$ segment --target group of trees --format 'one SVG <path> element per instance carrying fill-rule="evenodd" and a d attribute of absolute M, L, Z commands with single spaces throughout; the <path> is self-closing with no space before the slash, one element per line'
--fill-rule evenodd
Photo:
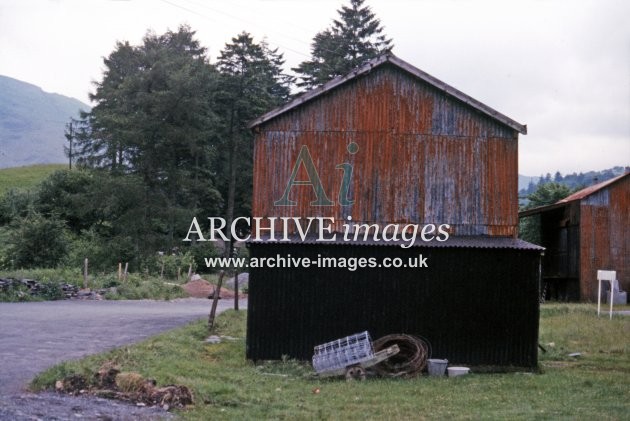
<path fill-rule="evenodd" d="M 121 41 L 104 61 L 103 77 L 89 96 L 95 107 L 69 122 L 66 136 L 69 141 L 67 151 L 75 169 L 54 174 L 34 192 L 10 192 L 0 199 L 0 221 L 11 245 L 0 257 L 0 265 L 17 267 L 53 266 L 86 254 L 94 256 L 96 268 L 111 266 L 120 261 L 128 261 L 137 268 L 161 250 L 168 253 L 186 246 L 182 242 L 194 215 L 224 216 L 229 224 L 237 216 L 248 216 L 251 210 L 253 137 L 246 123 L 288 100 L 295 86 L 311 89 L 392 48 L 379 22 L 363 0 L 350 0 L 350 4 L 339 10 L 339 19 L 312 39 L 312 57 L 295 68 L 299 81 L 283 71 L 283 55 L 263 41 L 257 43 L 248 32 L 242 32 L 225 45 L 215 63 L 211 63 L 206 50 L 195 37 L 195 32 L 186 26 L 163 34 L 147 33 L 140 46 Z"/>
<path fill-rule="evenodd" d="M 539 186 L 553 182 L 555 183 L 564 185 L 572 189 L 576 189 L 593 184 L 598 182 L 602 182 L 624 173 L 625 169 L 622 167 L 615 167 L 600 171 L 592 171 L 568 174 L 563 176 L 558 170 L 553 176 L 550 172 L 545 175 L 541 174 L 536 183 L 531 180 L 528 187 L 519 191 L 519 196 L 524 197 L 535 192 Z"/>

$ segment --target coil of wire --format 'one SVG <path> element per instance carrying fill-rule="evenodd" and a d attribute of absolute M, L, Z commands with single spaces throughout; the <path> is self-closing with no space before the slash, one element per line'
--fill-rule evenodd
<path fill-rule="evenodd" d="M 418 376 L 426 366 L 430 351 L 430 346 L 422 339 L 416 336 L 405 334 L 390 334 L 373 341 L 374 351 L 377 352 L 396 344 L 401 349 L 399 353 L 378 364 L 373 367 L 378 374 L 384 377 L 404 377 L 406 378 Z"/>

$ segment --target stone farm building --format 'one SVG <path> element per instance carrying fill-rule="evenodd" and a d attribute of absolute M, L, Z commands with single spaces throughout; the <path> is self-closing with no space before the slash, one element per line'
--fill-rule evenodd
<path fill-rule="evenodd" d="M 252 257 L 273 256 L 354 258 L 393 259 L 426 258 L 428 267 L 375 267 L 351 269 L 326 267 L 250 269 L 247 357 L 255 360 L 280 358 L 284 355 L 309 360 L 315 345 L 366 330 L 375 338 L 392 333 L 418 334 L 430 341 L 434 357 L 468 365 L 537 367 L 537 354 L 541 248 L 517 239 L 518 213 L 517 181 L 518 135 L 526 133 L 526 127 L 390 54 L 378 57 L 345 76 L 339 77 L 254 120 L 250 126 L 255 133 L 253 217 L 333 217 L 332 231 L 341 232 L 350 216 L 356 224 L 391 224 L 450 225 L 448 241 L 416 241 L 412 247 L 403 248 L 397 243 L 372 240 L 320 242 L 311 233 L 305 240 L 249 242 Z"/>

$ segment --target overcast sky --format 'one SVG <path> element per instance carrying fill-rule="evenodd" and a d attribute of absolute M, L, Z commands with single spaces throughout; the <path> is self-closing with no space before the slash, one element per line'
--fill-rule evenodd
<path fill-rule="evenodd" d="M 517 1 L 438 0 L 367 0 L 395 44 L 394 53 L 406 61 L 520 122 L 528 125 L 528 135 L 519 137 L 519 173 L 534 176 L 558 170 L 567 173 L 630 165 L 630 2 L 626 0 L 582 1 L 539 0 Z M 344 0 L 0 0 L 0 74 L 38 85 L 46 91 L 75 97 L 87 103 L 92 81 L 102 79 L 102 58 L 110 54 L 118 40 L 139 44 L 148 28 L 160 33 L 185 23 L 190 25 L 214 61 L 225 43 L 242 30 L 248 30 L 258 41 L 264 38 L 286 55 L 287 69 L 308 58 L 312 37 L 330 24 Z"/>

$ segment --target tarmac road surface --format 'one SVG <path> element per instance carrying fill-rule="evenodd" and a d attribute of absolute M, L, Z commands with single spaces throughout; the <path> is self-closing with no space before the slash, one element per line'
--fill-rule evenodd
<path fill-rule="evenodd" d="M 0 303 L 0 419 L 8 419 L 3 411 L 9 404 L 27 400 L 25 393 L 29 381 L 38 373 L 53 365 L 66 360 L 75 359 L 139 341 L 159 333 L 208 316 L 212 300 L 188 298 L 169 301 L 138 300 L 130 301 L 84 301 L 72 300 L 18 303 Z M 231 308 L 234 300 L 219 300 L 218 312 Z M 41 416 L 30 418 L 28 408 L 24 408 L 24 419 L 42 419 Z M 246 300 L 242 300 L 240 308 L 246 308 Z M 52 419 L 66 419 L 62 416 Z"/>

